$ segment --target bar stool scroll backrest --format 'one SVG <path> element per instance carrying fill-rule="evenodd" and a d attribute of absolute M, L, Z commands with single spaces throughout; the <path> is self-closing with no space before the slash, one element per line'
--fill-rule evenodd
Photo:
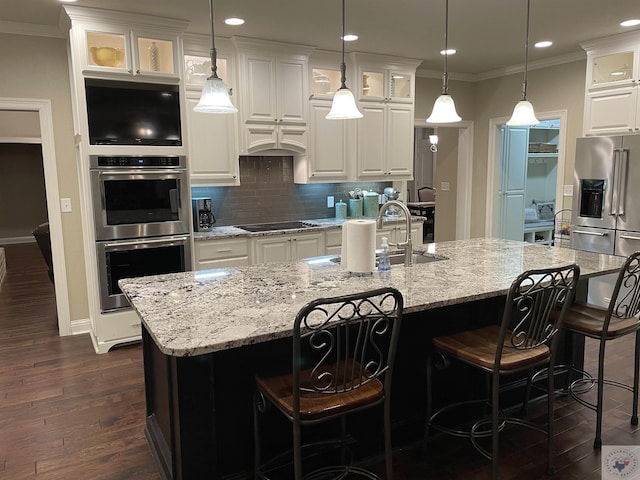
<path fill-rule="evenodd" d="M 603 333 L 605 336 L 612 318 L 616 318 L 622 320 L 637 317 L 640 312 L 640 250 L 630 255 L 620 270 L 611 298 L 606 317 L 604 318 Z"/>

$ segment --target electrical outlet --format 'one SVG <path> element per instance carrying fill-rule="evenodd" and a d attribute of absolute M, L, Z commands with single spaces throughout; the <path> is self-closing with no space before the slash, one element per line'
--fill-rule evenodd
<path fill-rule="evenodd" d="M 327 208 L 333 208 L 335 203 L 334 196 L 327 196 Z"/>
<path fill-rule="evenodd" d="M 441 182 L 441 190 L 444 191 L 449 191 L 450 189 L 450 183 L 448 182 Z"/>
<path fill-rule="evenodd" d="M 69 198 L 62 198 L 60 199 L 61 207 L 61 211 L 65 213 L 67 213 L 72 212 L 71 199 Z"/>
<path fill-rule="evenodd" d="M 573 196 L 573 185 L 569 184 L 570 185 L 564 185 L 564 191 L 563 195 L 566 196 Z"/>

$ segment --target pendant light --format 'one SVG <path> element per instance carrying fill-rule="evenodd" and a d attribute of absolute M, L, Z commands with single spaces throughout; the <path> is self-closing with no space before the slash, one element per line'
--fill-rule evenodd
<path fill-rule="evenodd" d="M 344 46 L 345 42 L 345 0 L 342 0 L 342 62 L 340 67 L 341 71 L 341 85 L 334 95 L 330 112 L 326 115 L 325 119 L 349 119 L 362 118 L 363 114 L 358 109 L 353 95 L 346 85 L 346 75 L 345 52 Z"/>
<path fill-rule="evenodd" d="M 212 47 L 210 52 L 211 64 L 211 74 L 207 79 L 203 87 L 199 103 L 194 107 L 194 111 L 204 113 L 223 114 L 236 113 L 237 109 L 232 103 L 229 95 L 229 91 L 227 87 L 217 74 L 217 51 L 215 47 L 214 22 L 213 9 L 213 0 L 210 0 L 210 13 L 211 27 Z"/>
<path fill-rule="evenodd" d="M 448 93 L 448 57 L 449 53 L 448 46 L 448 0 L 445 0 L 445 37 L 444 60 L 443 88 L 442 93 L 436 100 L 431 114 L 426 121 L 428 123 L 451 123 L 461 121 L 461 117 L 457 114 L 453 98 Z"/>
<path fill-rule="evenodd" d="M 529 32 L 530 14 L 530 0 L 527 0 L 526 30 L 525 47 L 524 78 L 523 83 L 522 98 L 515 106 L 511 119 L 506 124 L 509 126 L 532 126 L 539 123 L 539 121 L 536 117 L 532 104 L 527 99 L 527 81 L 528 59 Z"/>

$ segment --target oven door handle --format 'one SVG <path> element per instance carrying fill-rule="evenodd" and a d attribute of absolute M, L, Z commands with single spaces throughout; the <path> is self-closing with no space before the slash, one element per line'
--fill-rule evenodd
<path fill-rule="evenodd" d="M 104 244 L 106 248 L 133 246 L 151 244 L 165 244 L 169 245 L 178 242 L 186 242 L 189 238 L 189 236 L 176 236 L 172 237 L 159 239 L 139 239 L 131 241 L 120 241 L 116 243 L 106 243 Z"/>
<path fill-rule="evenodd" d="M 580 230 L 573 230 L 571 233 L 587 235 L 604 237 L 608 236 L 608 232 L 595 232 Z"/>
<path fill-rule="evenodd" d="M 171 170 L 104 170 L 98 171 L 100 176 L 124 175 L 128 176 L 135 175 L 165 175 L 174 176 L 182 174 L 187 171 L 184 169 L 175 169 Z"/>

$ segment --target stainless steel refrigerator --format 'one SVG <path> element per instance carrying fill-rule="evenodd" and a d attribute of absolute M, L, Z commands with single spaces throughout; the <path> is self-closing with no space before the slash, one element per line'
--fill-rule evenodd
<path fill-rule="evenodd" d="M 571 246 L 575 249 L 626 256 L 640 249 L 640 136 L 590 137 L 577 139 L 574 181 L 574 193 L 572 213 Z M 589 300 L 601 305 L 607 304 L 612 286 L 611 276 L 607 276 L 589 284 Z"/>

